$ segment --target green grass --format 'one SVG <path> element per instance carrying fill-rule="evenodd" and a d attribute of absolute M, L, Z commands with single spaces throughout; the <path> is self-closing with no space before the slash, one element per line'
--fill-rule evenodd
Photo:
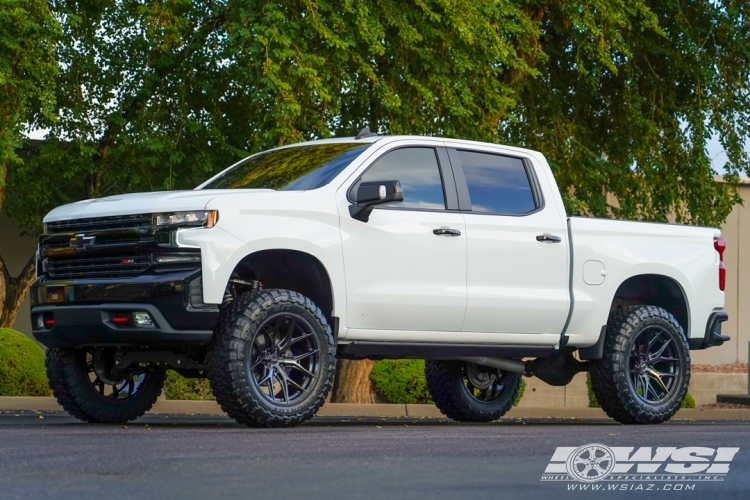
<path fill-rule="evenodd" d="M 5 328 L 0 328 L 0 396 L 50 396 L 51 394 L 44 364 L 45 360 L 45 352 L 30 339 L 20 332 Z"/>

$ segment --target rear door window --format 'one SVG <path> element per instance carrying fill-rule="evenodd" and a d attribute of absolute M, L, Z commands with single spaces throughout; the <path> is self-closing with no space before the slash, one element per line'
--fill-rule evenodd
<path fill-rule="evenodd" d="M 457 150 L 462 165 L 467 184 L 473 212 L 506 215 L 521 215 L 534 211 L 537 207 L 532 188 L 531 182 L 524 162 L 520 159 L 506 156 L 479 152 Z"/>

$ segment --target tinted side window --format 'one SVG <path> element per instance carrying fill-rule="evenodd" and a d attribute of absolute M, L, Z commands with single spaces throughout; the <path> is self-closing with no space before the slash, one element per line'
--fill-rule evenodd
<path fill-rule="evenodd" d="M 499 155 L 465 151 L 457 151 L 464 170 L 472 205 L 472 211 L 490 213 L 514 215 L 524 214 L 533 211 L 536 207 L 529 178 L 522 160 Z"/>
<path fill-rule="evenodd" d="M 397 180 L 401 182 L 404 194 L 404 201 L 391 203 L 379 206 L 388 206 L 420 209 L 445 209 L 445 201 L 441 176 L 435 150 L 431 148 L 423 148 L 415 147 L 398 149 L 390 152 L 377 160 L 365 173 L 362 178 L 362 182 L 371 182 Z"/>

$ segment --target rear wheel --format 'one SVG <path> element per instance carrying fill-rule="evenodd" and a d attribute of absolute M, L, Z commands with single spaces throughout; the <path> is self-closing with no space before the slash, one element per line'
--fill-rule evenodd
<path fill-rule="evenodd" d="M 664 309 L 653 306 L 628 307 L 612 314 L 607 326 L 603 359 L 592 363 L 590 371 L 592 388 L 601 407 L 610 417 L 623 424 L 656 424 L 668 420 L 678 411 L 687 392 L 690 379 L 690 358 L 687 342 L 682 328 L 673 316 Z"/>
<path fill-rule="evenodd" d="M 69 414 L 83 421 L 95 423 L 124 423 L 138 418 L 151 408 L 161 394 L 167 373 L 163 370 L 144 369 L 114 376 L 112 370 L 114 359 L 114 350 L 105 348 L 88 349 L 51 349 L 47 351 L 46 365 L 50 386 L 57 401 Z"/>
<path fill-rule="evenodd" d="M 499 419 L 511 408 L 518 394 L 522 381 L 521 375 L 461 361 L 426 361 L 425 370 L 428 388 L 432 398 L 440 411 L 453 420 L 465 422 L 487 422 Z"/>

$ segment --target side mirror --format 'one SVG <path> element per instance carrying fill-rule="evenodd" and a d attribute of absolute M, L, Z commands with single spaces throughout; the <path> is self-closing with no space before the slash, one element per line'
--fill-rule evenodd
<path fill-rule="evenodd" d="M 374 206 L 391 202 L 404 200 L 403 191 L 400 181 L 396 180 L 392 181 L 368 182 L 361 182 L 354 190 L 354 199 L 355 203 L 349 207 L 351 217 L 366 223 L 369 219 L 369 216 Z"/>

